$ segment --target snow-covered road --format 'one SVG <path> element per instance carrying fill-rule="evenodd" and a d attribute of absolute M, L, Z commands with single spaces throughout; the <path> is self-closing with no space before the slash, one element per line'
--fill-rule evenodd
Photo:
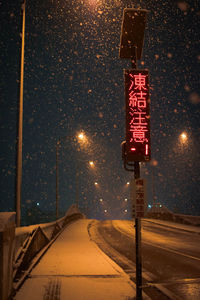
<path fill-rule="evenodd" d="M 196 300 L 200 299 L 200 229 L 196 227 L 178 224 L 170 222 L 155 220 L 142 220 L 142 255 L 143 273 L 150 275 L 149 279 L 145 280 L 145 285 L 147 285 L 146 291 L 148 294 L 148 284 L 165 287 L 175 295 L 179 296 L 179 299 L 192 300 Z M 113 221 L 106 221 L 98 224 L 98 230 L 107 243 L 130 261 L 135 263 L 135 255 L 134 226 L 133 222 L 127 221 L 115 220 Z M 116 259 L 116 263 L 120 263 L 120 260 Z M 116 252 L 113 257 L 117 257 Z M 172 297 L 171 299 L 177 299 Z"/>

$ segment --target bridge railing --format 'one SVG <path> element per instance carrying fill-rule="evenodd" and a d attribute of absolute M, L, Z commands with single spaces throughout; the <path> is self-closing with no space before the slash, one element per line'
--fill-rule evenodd
<path fill-rule="evenodd" d="M 33 225 L 22 227 L 17 227 L 15 230 L 15 258 L 17 257 L 18 253 L 19 252 L 20 252 L 23 245 L 27 238 L 39 227 L 40 227 L 48 239 L 49 240 L 51 240 L 53 231 L 54 231 L 56 225 L 59 225 L 60 228 L 62 228 L 63 223 L 66 217 L 64 217 L 56 221 L 49 223 L 45 223 L 41 224 Z"/>

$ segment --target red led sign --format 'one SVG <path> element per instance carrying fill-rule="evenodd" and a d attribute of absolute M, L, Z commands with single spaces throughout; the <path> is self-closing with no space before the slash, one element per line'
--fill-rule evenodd
<path fill-rule="evenodd" d="M 149 75 L 147 70 L 141 70 L 133 69 L 131 70 L 125 70 L 125 89 L 126 111 L 126 157 L 127 161 L 150 161 L 150 112 L 149 87 Z"/>

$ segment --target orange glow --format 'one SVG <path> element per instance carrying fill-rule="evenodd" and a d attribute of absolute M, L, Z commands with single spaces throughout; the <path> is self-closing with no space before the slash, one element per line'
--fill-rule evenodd
<path fill-rule="evenodd" d="M 85 138 L 85 136 L 83 132 L 82 131 L 79 135 L 78 133 L 78 137 L 80 140 L 84 140 Z"/>
<path fill-rule="evenodd" d="M 186 133 L 184 131 L 182 134 L 181 132 L 180 138 L 183 144 L 184 143 L 186 142 L 188 138 Z"/>
<path fill-rule="evenodd" d="M 93 161 L 89 161 L 90 166 L 93 167 L 95 166 Z"/>

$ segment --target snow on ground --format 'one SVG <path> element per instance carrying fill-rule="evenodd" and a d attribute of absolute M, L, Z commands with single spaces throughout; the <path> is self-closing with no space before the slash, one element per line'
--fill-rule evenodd
<path fill-rule="evenodd" d="M 151 224 L 155 224 L 163 226 L 173 230 L 181 230 L 187 232 L 195 233 L 200 234 L 200 227 L 196 226 L 181 224 L 175 222 L 167 221 L 156 219 L 142 219 L 141 224 L 146 221 L 150 223 Z M 124 232 L 128 232 L 131 236 L 132 234 L 134 229 L 133 227 L 133 223 L 129 221 L 122 221 L 114 220 L 113 223 L 115 227 L 119 229 L 124 230 Z"/>
<path fill-rule="evenodd" d="M 185 255 L 192 255 L 196 257 L 199 257 L 200 228 L 195 226 L 185 225 L 167 221 L 151 219 L 143 219 L 141 223 L 142 224 L 141 239 L 143 244 L 156 245 L 156 247 L 162 248 L 162 247 L 166 250 L 173 252 L 174 251 L 180 251 L 185 253 Z M 135 233 L 135 228 L 134 230 L 133 222 L 128 221 L 114 220 L 113 223 L 114 226 L 117 230 L 130 237 L 133 237 Z"/>
<path fill-rule="evenodd" d="M 55 299 L 64 300 L 89 300 L 132 299 L 135 295 L 135 289 L 128 277 L 118 265 L 114 263 L 111 259 L 100 250 L 94 242 L 90 240 L 87 228 L 90 221 L 83 219 L 69 225 L 52 245 L 33 270 L 30 276 L 26 281 L 15 297 L 15 300 L 22 300 L 26 299 L 33 300 Z"/>

